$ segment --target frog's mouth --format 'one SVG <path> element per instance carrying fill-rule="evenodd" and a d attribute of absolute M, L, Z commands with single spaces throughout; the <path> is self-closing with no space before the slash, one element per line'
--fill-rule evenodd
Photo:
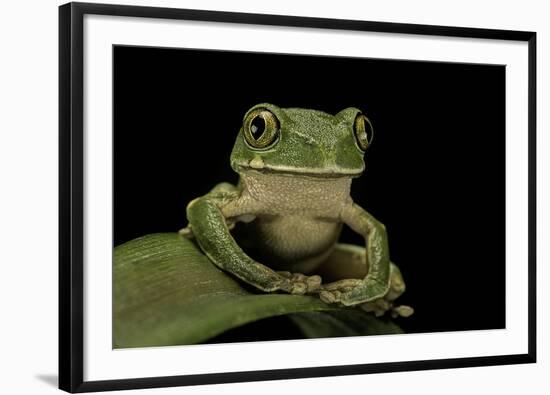
<path fill-rule="evenodd" d="M 355 178 L 360 176 L 364 172 L 351 169 L 348 170 L 344 169 L 332 169 L 328 168 L 324 169 L 312 169 L 304 170 L 299 168 L 276 166 L 264 166 L 260 168 L 252 166 L 240 165 L 238 167 L 238 172 L 256 172 L 264 174 L 284 175 L 297 177 L 333 179 L 338 178 Z"/>

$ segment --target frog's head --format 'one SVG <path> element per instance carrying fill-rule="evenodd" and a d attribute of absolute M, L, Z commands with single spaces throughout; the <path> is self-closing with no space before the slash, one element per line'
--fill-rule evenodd
<path fill-rule="evenodd" d="M 363 158 L 365 149 L 369 146 L 372 139 L 372 127 L 369 120 L 357 108 L 346 108 L 334 116 L 320 111 L 295 108 L 280 108 L 271 104 L 264 103 L 252 107 L 246 114 L 231 155 L 231 166 L 238 173 L 249 170 L 255 170 L 268 173 L 283 173 L 319 177 L 358 177 L 364 170 L 365 166 Z"/>

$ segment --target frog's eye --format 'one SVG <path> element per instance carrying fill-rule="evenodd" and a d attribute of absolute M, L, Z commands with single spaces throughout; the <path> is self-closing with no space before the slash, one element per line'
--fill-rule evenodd
<path fill-rule="evenodd" d="M 366 116 L 362 114 L 358 114 L 354 122 L 354 132 L 357 143 L 361 150 L 365 151 L 371 143 L 373 138 L 373 130 L 372 125 L 369 120 Z"/>
<path fill-rule="evenodd" d="M 262 108 L 258 108 L 250 112 L 245 118 L 243 128 L 245 140 L 252 147 L 258 149 L 263 149 L 268 147 L 274 143 L 279 137 L 279 123 L 277 118 L 273 113 L 266 109 Z"/>

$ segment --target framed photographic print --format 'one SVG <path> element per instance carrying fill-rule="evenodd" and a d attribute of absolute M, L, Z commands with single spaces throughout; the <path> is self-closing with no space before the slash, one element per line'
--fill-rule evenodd
<path fill-rule="evenodd" d="M 536 362 L 535 271 L 535 143 L 536 33 L 528 32 L 99 4 L 69 3 L 59 8 L 60 144 L 60 315 L 59 384 L 64 391 L 82 392 Z"/>

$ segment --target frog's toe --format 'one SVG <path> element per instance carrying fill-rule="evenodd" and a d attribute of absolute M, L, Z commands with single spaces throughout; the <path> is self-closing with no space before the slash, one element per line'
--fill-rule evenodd
<path fill-rule="evenodd" d="M 320 299 L 324 302 L 330 304 L 330 303 L 334 303 L 336 300 L 332 292 L 328 291 L 321 291 L 319 294 Z"/>
<path fill-rule="evenodd" d="M 322 288 L 327 291 L 332 291 L 349 292 L 358 286 L 362 285 L 362 280 L 350 278 L 351 279 L 346 279 L 340 280 L 323 285 Z"/>
<path fill-rule="evenodd" d="M 277 271 L 278 274 L 288 279 L 290 279 L 292 277 L 292 273 L 288 271 Z"/>
<path fill-rule="evenodd" d="M 306 281 L 307 287 L 307 292 L 309 293 L 313 293 L 318 291 L 321 286 L 322 281 L 321 277 L 317 275 L 312 275 L 314 276 L 309 276 Z"/>
<path fill-rule="evenodd" d="M 391 313 L 393 318 L 396 318 L 400 316 L 405 318 L 410 316 L 414 313 L 414 309 L 412 307 L 405 305 L 402 305 L 395 307 L 392 309 L 392 313 Z"/>
<path fill-rule="evenodd" d="M 320 276 L 316 275 L 309 276 L 299 273 L 293 273 L 292 276 L 292 280 L 298 284 L 303 284 L 305 287 L 305 293 L 315 293 L 320 289 L 322 280 Z"/>
<path fill-rule="evenodd" d="M 192 230 L 191 225 L 188 225 L 188 226 L 179 230 L 179 235 L 185 238 L 189 239 L 193 239 L 194 237 L 193 231 Z"/>
<path fill-rule="evenodd" d="M 336 290 L 332 291 L 323 290 L 319 292 L 319 296 L 322 301 L 326 303 L 331 304 L 337 303 L 340 301 L 342 294 L 340 291 Z"/>
<path fill-rule="evenodd" d="M 317 293 L 317 292 L 321 286 L 322 281 L 321 277 L 317 275 L 309 276 L 305 275 L 301 273 L 293 273 L 286 271 L 278 271 L 277 273 L 286 279 L 290 281 L 290 288 L 289 293 L 302 295 L 308 293 Z"/>
<path fill-rule="evenodd" d="M 382 299 L 375 300 L 377 301 L 363 303 L 358 305 L 360 308 L 367 312 L 372 313 L 377 317 L 379 317 L 385 314 L 385 312 L 391 309 L 391 305 Z"/>
<path fill-rule="evenodd" d="M 291 293 L 291 294 L 300 295 L 302 295 L 306 293 L 308 289 L 306 283 L 302 282 L 295 282 L 292 284 Z"/>
<path fill-rule="evenodd" d="M 307 278 L 307 276 L 301 273 L 293 273 L 292 272 L 291 277 L 293 281 L 301 282 L 305 282 L 305 281 Z"/>

